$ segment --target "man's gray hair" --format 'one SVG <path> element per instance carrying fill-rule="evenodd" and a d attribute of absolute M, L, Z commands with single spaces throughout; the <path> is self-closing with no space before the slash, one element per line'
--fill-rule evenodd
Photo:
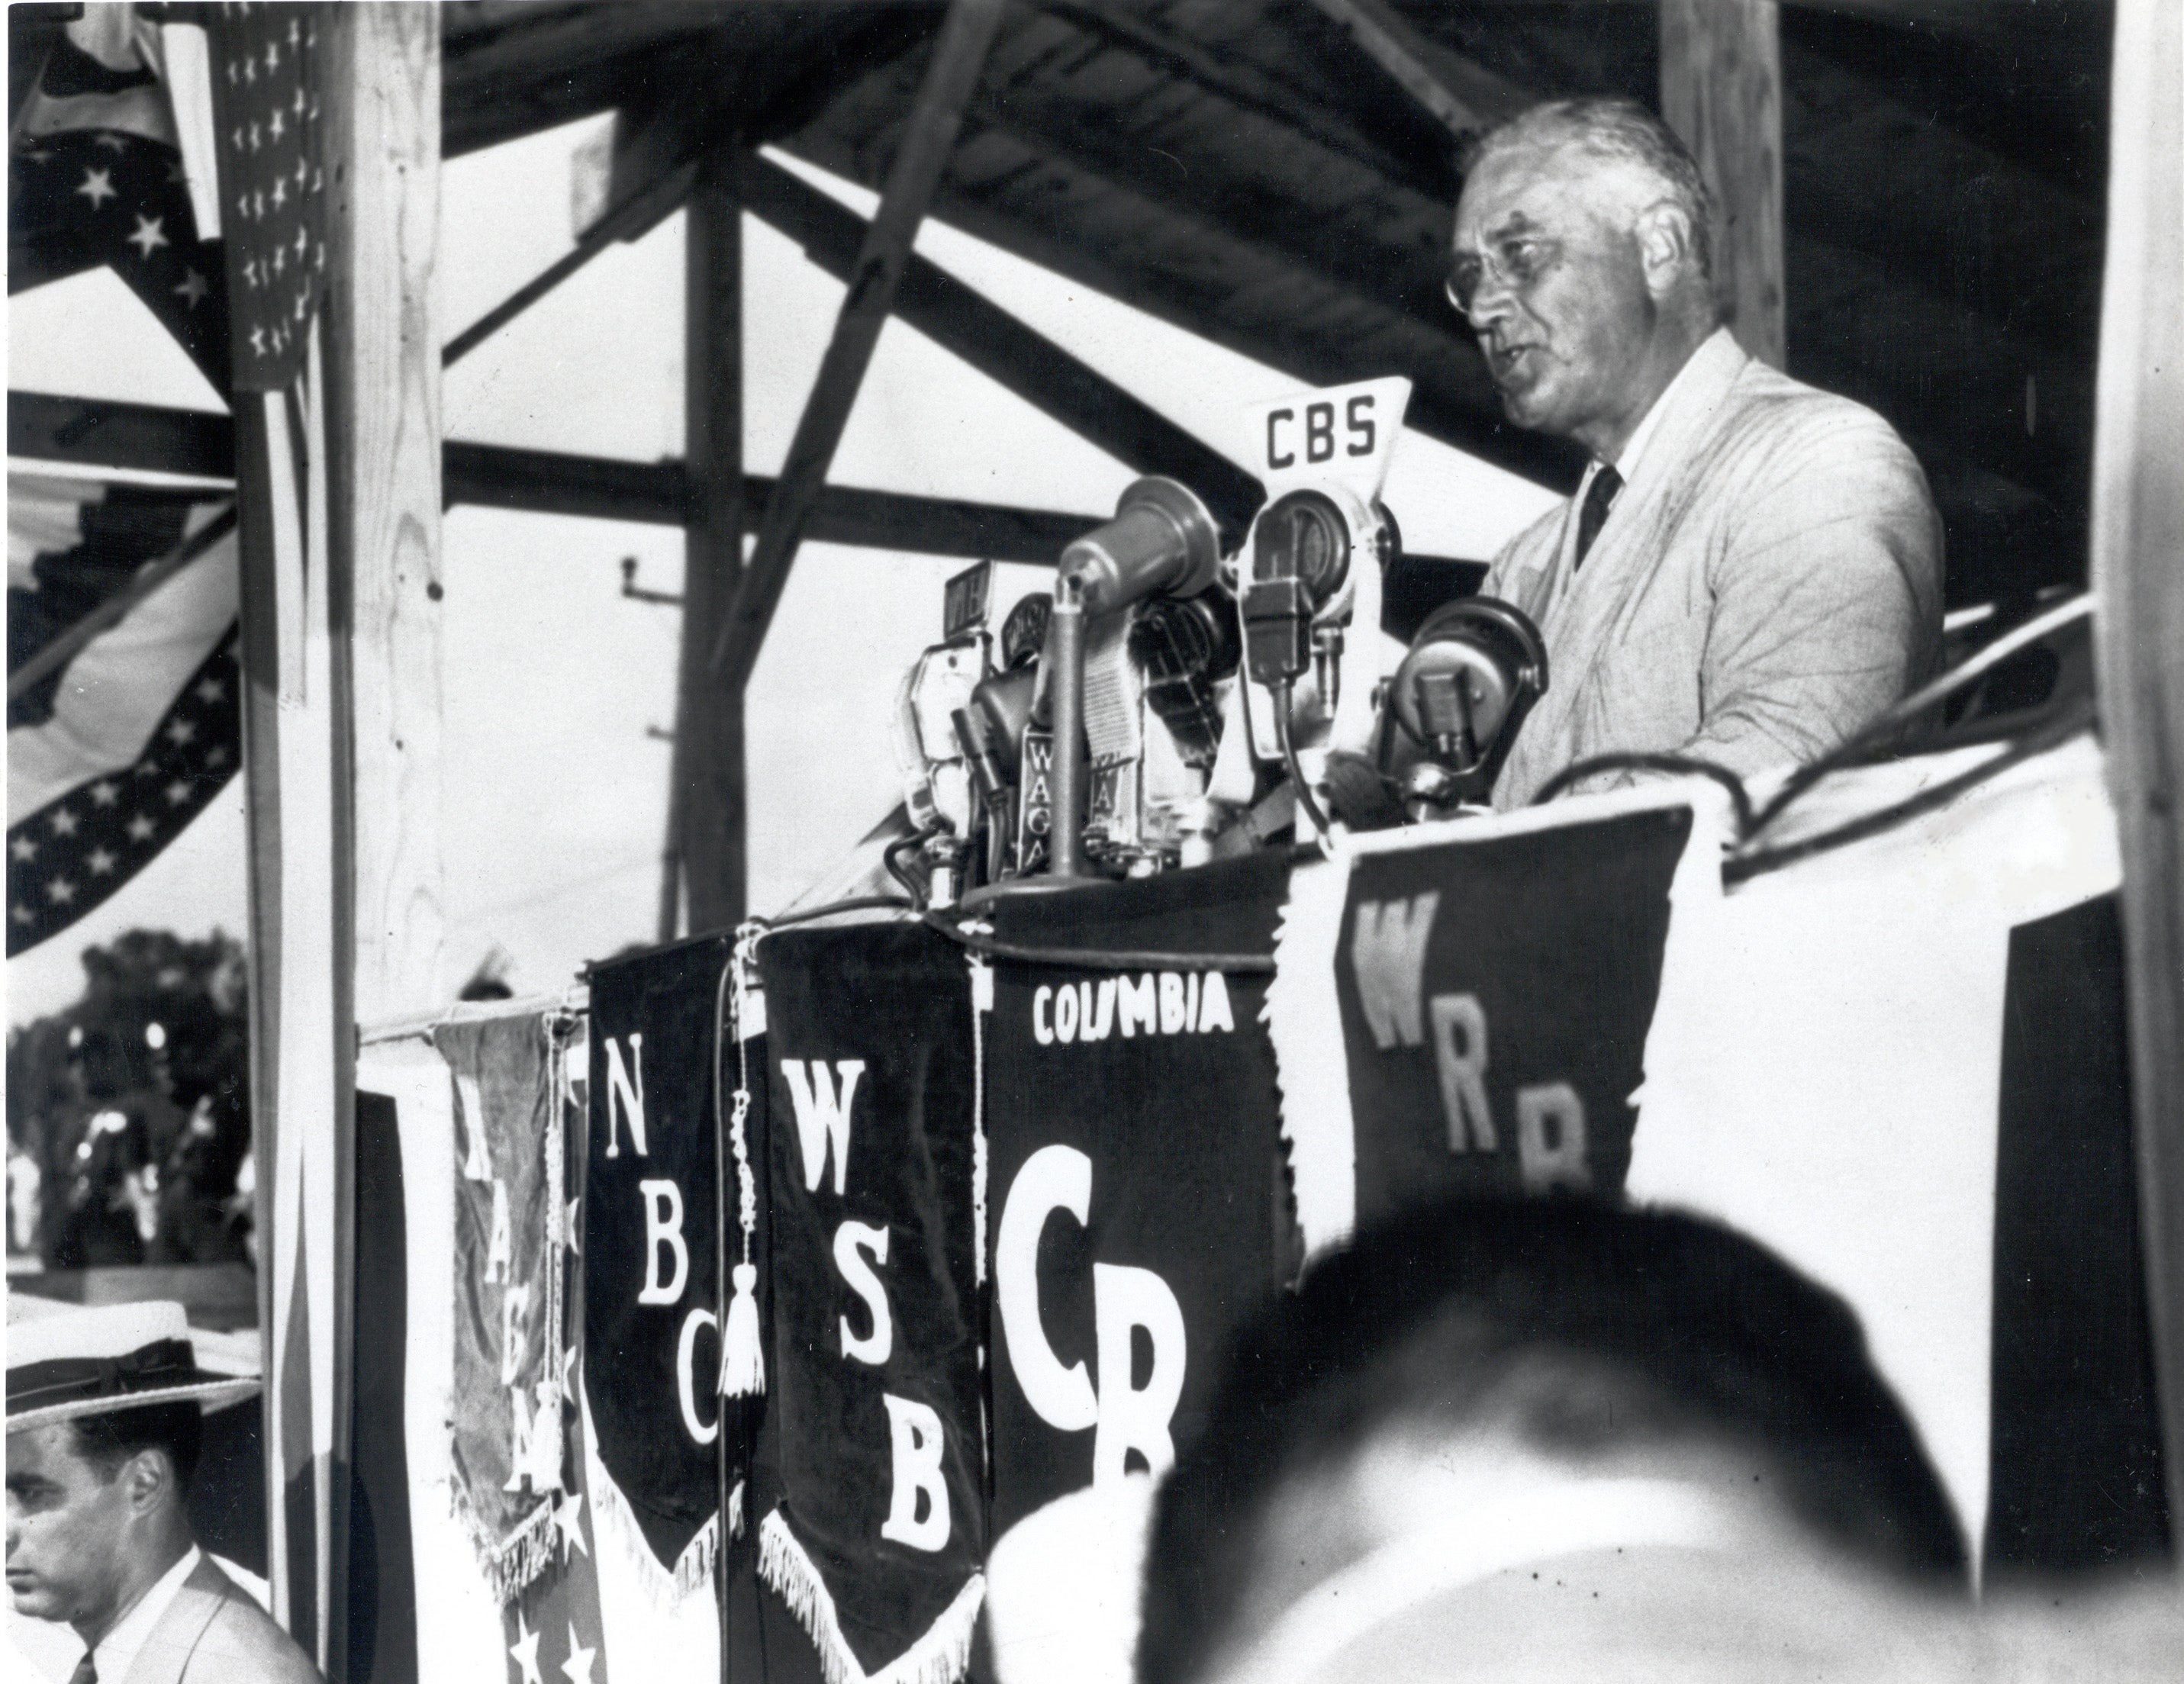
<path fill-rule="evenodd" d="M 1474 137 L 1458 162 L 1467 176 L 1491 157 L 1513 150 L 1567 148 L 1600 161 L 1635 167 L 1659 185 L 1661 197 L 1684 211 L 1691 226 L 1692 250 L 1702 276 L 1712 281 L 1711 226 L 1713 203 L 1692 155 L 1668 125 L 1637 102 L 1624 98 L 1589 98 L 1557 100 L 1536 105 Z"/>

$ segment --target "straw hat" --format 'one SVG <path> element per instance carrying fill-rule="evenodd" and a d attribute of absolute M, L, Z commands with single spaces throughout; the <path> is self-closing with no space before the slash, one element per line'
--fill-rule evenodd
<path fill-rule="evenodd" d="M 9 1294 L 6 1393 L 8 1433 L 85 1416 L 182 1401 L 196 1402 L 207 1411 L 256 1393 L 261 1383 L 256 1376 L 221 1374 L 200 1366 L 183 1308 L 179 1302 L 154 1301 L 92 1308 L 52 1305 L 23 1295 Z"/>

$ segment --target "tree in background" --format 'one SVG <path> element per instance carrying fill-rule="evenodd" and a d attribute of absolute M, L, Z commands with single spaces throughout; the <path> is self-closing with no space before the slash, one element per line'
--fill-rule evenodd
<path fill-rule="evenodd" d="M 75 1267 L 95 1263 L 228 1261 L 246 1255 L 248 1202 L 237 1200 L 237 1175 L 249 1149 L 246 968 L 242 945 L 220 931 L 195 941 L 164 931 L 135 930 L 83 954 L 86 992 L 76 1004 L 10 1033 L 8 1051 L 8 1121 L 12 1184 L 35 1180 L 40 1207 L 39 1242 L 49 1267 Z"/>

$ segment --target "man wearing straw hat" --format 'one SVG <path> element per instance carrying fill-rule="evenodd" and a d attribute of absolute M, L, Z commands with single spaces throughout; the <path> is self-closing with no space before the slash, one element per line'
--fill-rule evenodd
<path fill-rule="evenodd" d="M 313 1684 L 320 1676 L 299 1648 L 196 1544 L 186 1510 L 187 1488 L 198 1455 L 202 1411 L 255 1392 L 259 1382 L 199 1369 L 181 1305 L 146 1302 L 59 1312 L 19 1321 L 11 1305 L 7 1372 L 7 1582 L 18 1614 L 69 1623 L 86 1646 L 69 1684 Z"/>

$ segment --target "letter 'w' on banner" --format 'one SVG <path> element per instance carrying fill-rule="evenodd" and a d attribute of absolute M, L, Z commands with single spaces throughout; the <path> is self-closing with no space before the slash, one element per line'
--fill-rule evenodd
<path fill-rule="evenodd" d="M 950 1684 L 966 1672 L 983 1595 L 986 1528 L 974 1124 L 978 1075 L 972 986 L 961 950 L 920 925 L 889 923 L 765 935 L 756 948 L 766 1005 L 770 1280 L 773 1333 L 767 1368 L 771 1451 L 758 1471 L 758 1571 L 809 1634 L 828 1684 L 884 1677 L 910 1684 Z"/>
<path fill-rule="evenodd" d="M 1699 940 L 1720 897 L 1721 795 L 1713 787 L 1676 786 L 1580 799 L 1476 823 L 1357 838 L 1343 859 L 1296 872 L 1284 917 L 1268 1018 L 1279 1066 L 1299 1224 L 1310 1252 L 1342 1243 L 1357 1225 L 1458 1190 L 1621 1191 L 1631 1158 L 1637 1097 L 1663 974 Z"/>
<path fill-rule="evenodd" d="M 716 1103 L 733 1084 L 734 1047 L 723 1042 L 733 938 L 710 936 L 597 967 L 590 973 L 590 1112 L 583 1218 L 583 1386 L 604 1480 L 592 1494 L 603 1547 L 621 1550 L 658 1607 L 666 1609 L 711 1584 L 720 1540 L 721 1299 L 716 1246 Z M 742 1529 L 741 1466 L 731 1467 L 733 1537 Z"/>

